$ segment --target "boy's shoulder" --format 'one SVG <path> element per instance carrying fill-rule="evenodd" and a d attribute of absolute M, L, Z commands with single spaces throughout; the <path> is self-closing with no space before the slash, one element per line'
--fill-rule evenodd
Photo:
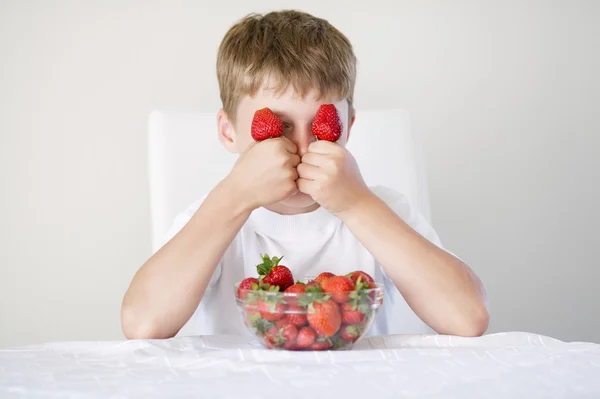
<path fill-rule="evenodd" d="M 206 198 L 207 196 L 206 194 L 199 199 L 195 200 L 184 209 L 180 211 L 175 215 L 163 237 L 161 244 L 156 250 L 161 247 L 174 237 L 192 218 L 193 216 L 200 207 Z"/>
<path fill-rule="evenodd" d="M 387 186 L 381 185 L 377 185 L 375 186 L 370 186 L 369 189 L 377 196 L 384 201 L 388 205 L 392 204 L 401 203 L 406 204 L 405 206 L 409 206 L 407 198 L 405 195 Z"/>
<path fill-rule="evenodd" d="M 370 187 L 371 191 L 376 195 L 401 218 L 411 227 L 420 234 L 439 247 L 442 247 L 438 234 L 419 210 L 415 204 L 411 204 L 407 196 L 389 187 L 380 185 L 381 186 L 376 186 Z"/>
<path fill-rule="evenodd" d="M 406 195 L 387 186 L 381 185 L 369 187 L 372 193 L 378 197 L 383 201 L 402 218 L 407 221 L 418 216 L 417 206 L 411 205 Z"/>

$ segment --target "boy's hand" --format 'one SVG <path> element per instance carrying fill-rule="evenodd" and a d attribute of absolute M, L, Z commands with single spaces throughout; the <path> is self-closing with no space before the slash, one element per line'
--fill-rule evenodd
<path fill-rule="evenodd" d="M 307 153 L 303 155 L 301 162 L 297 167 L 299 177 L 297 183 L 299 191 L 309 195 L 317 202 L 330 212 L 339 216 L 350 209 L 371 193 L 362 178 L 354 157 L 343 147 L 332 142 L 319 140 L 310 144 Z"/>
<path fill-rule="evenodd" d="M 257 208 L 271 204 L 288 198 L 297 192 L 296 180 L 298 176 L 296 167 L 300 161 L 295 143 L 284 137 L 280 137 L 252 143 L 241 155 L 227 178 L 228 185 L 236 196 L 242 201 L 245 209 L 250 212 Z"/>

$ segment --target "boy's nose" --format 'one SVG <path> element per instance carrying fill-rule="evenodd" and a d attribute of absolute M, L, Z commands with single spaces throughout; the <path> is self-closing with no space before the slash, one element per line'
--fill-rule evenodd
<path fill-rule="evenodd" d="M 308 150 L 308 147 L 315 139 L 310 129 L 311 128 L 295 128 L 292 140 L 296 145 L 298 150 L 298 154 L 301 158 Z"/>

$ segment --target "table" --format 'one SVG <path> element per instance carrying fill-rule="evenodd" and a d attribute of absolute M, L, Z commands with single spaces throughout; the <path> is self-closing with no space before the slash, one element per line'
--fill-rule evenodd
<path fill-rule="evenodd" d="M 516 332 L 493 334 L 475 338 L 444 336 L 408 336 L 396 335 L 366 338 L 350 351 L 328 352 L 293 352 L 264 350 L 248 338 L 233 336 L 212 336 L 178 337 L 167 340 L 142 340 L 111 342 L 61 342 L 0 350 L 0 398 L 276 398 L 330 397 L 335 398 L 560 398 L 600 398 L 600 345 L 589 343 L 568 343 L 547 337 L 527 333 Z"/>

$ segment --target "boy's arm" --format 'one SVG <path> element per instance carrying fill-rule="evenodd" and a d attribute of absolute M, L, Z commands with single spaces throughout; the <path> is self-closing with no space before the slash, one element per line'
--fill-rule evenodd
<path fill-rule="evenodd" d="M 355 236 L 376 259 L 416 314 L 433 329 L 442 334 L 474 336 L 483 334 L 487 328 L 489 319 L 482 285 L 470 268 L 458 259 L 432 243 L 414 230 L 382 200 L 369 190 L 362 179 L 354 158 L 346 149 L 334 143 L 319 141 L 311 144 L 298 167 L 299 178 L 297 183 L 299 190 L 310 195 L 323 206 L 342 220 Z"/>
<path fill-rule="evenodd" d="M 211 192 L 187 224 L 168 242 L 147 261 L 135 275 L 124 298 L 122 306 L 122 330 L 128 339 L 166 338 L 174 336 L 192 316 L 198 305 L 221 258 L 249 216 L 249 212 L 241 204 L 236 202 L 233 188 L 224 181 Z"/>
<path fill-rule="evenodd" d="M 422 236 L 410 226 L 380 198 L 369 191 L 364 198 L 339 216 L 356 237 L 375 258 L 415 312 L 423 321 L 440 334 L 471 336 L 480 336 L 487 330 L 489 317 L 485 303 L 485 294 L 481 283 L 469 267 L 457 258 L 437 246 Z"/>
<path fill-rule="evenodd" d="M 296 180 L 297 176 L 296 167 L 299 162 L 296 146 L 287 138 L 276 138 L 253 144 L 242 154 L 231 172 L 207 197 L 188 223 L 168 242 L 149 259 L 135 275 L 123 300 L 121 314 L 122 329 L 127 338 L 168 338 L 176 335 L 193 314 L 199 304 L 221 258 L 253 210 L 259 207 L 287 198 L 297 192 Z"/>

